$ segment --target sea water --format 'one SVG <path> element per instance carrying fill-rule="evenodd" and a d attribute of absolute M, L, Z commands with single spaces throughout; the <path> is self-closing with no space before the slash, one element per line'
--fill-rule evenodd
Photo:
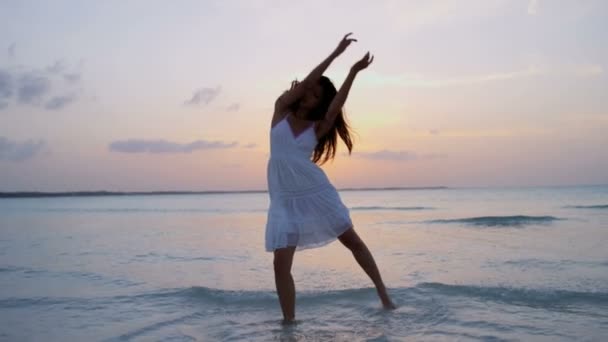
<path fill-rule="evenodd" d="M 343 191 L 339 194 L 350 209 L 355 228 L 372 251 L 397 310 L 383 311 L 371 282 L 340 242 L 296 253 L 292 272 L 297 289 L 296 325 L 282 326 L 280 308 L 274 289 L 272 254 L 264 251 L 264 230 L 268 200 L 267 193 L 241 193 L 197 195 L 155 195 L 0 199 L 0 340 L 15 341 L 413 341 L 489 340 L 494 341 L 604 341 L 608 339 L 608 186 L 547 188 L 461 188 L 406 190 Z"/>

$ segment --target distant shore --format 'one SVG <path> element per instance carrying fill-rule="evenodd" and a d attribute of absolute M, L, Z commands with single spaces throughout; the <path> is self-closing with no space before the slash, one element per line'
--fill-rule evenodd
<path fill-rule="evenodd" d="M 26 198 L 49 197 L 85 197 L 108 196 L 124 196 L 177 195 L 202 195 L 225 194 L 246 194 L 267 193 L 267 190 L 212 190 L 208 191 L 162 191 L 140 192 L 97 191 L 52 192 L 0 192 L 0 198 Z M 367 188 L 347 188 L 337 189 L 340 191 L 385 191 L 408 190 L 435 190 L 446 189 L 449 187 L 443 186 L 435 186 L 431 187 L 389 187 Z"/>

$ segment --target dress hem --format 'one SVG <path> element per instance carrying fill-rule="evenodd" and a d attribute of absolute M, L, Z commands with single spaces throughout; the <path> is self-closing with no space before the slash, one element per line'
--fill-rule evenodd
<path fill-rule="evenodd" d="M 334 237 L 330 239 L 325 240 L 315 243 L 303 245 L 289 246 L 289 245 L 278 247 L 273 248 L 271 249 L 265 248 L 266 252 L 273 252 L 277 250 L 278 249 L 290 247 L 296 247 L 296 251 L 300 251 L 310 249 L 319 248 L 332 243 L 336 241 L 340 235 L 344 234 L 347 230 L 351 229 L 355 226 L 351 224 L 347 224 L 343 230 Z"/>

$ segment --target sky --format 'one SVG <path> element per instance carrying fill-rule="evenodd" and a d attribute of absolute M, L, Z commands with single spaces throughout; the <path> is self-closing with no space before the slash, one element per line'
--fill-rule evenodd
<path fill-rule="evenodd" d="M 325 72 L 339 88 L 351 65 L 369 50 L 375 57 L 373 64 L 357 76 L 344 109 L 355 134 L 355 149 L 350 157 L 342 144 L 334 161 L 322 166 L 336 187 L 448 186 L 452 187 L 521 186 L 552 186 L 608 183 L 608 0 L 408 0 L 280 1 L 276 0 L 158 1 L 46 1 L 0 0 L 0 191 L 69 191 L 88 190 L 133 191 L 266 189 L 266 167 L 269 155 L 269 130 L 274 101 L 295 78 L 303 78 L 334 49 L 343 35 L 351 31 L 357 40 Z"/>

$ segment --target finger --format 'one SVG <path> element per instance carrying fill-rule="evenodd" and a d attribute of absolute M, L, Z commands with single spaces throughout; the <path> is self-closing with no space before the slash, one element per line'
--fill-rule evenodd
<path fill-rule="evenodd" d="M 372 63 L 374 59 L 374 57 L 372 54 L 370 61 L 369 59 L 368 65 Z"/>
<path fill-rule="evenodd" d="M 357 39 L 356 39 L 350 38 L 352 39 L 348 39 L 349 42 L 357 42 Z"/>
<path fill-rule="evenodd" d="M 354 33 L 350 32 L 349 33 L 345 35 L 343 39 L 346 40 L 349 36 L 353 34 Z"/>

